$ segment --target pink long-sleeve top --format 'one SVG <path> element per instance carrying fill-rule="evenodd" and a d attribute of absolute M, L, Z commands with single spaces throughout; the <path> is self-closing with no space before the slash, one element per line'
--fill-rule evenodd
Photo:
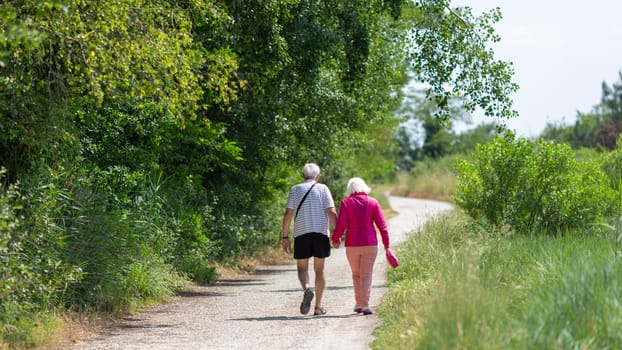
<path fill-rule="evenodd" d="M 364 246 L 377 245 L 378 243 L 375 225 L 380 233 L 383 245 L 389 248 L 389 235 L 387 225 L 380 206 L 378 202 L 375 198 L 370 197 L 365 192 L 354 193 L 341 201 L 336 226 L 332 235 L 332 242 L 338 243 L 343 233 L 346 232 L 345 241 L 345 246 Z"/>

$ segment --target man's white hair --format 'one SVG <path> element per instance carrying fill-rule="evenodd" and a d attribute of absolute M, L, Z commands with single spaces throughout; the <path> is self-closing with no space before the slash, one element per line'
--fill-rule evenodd
<path fill-rule="evenodd" d="M 306 164 L 305 164 L 302 171 L 303 171 L 303 175 L 305 179 L 314 178 L 320 175 L 320 168 L 317 164 L 313 163 L 308 163 Z"/>
<path fill-rule="evenodd" d="M 350 179 L 347 186 L 346 193 L 345 192 L 346 197 L 354 193 L 364 192 L 364 193 L 368 194 L 371 192 L 371 188 L 367 185 L 363 179 L 359 177 L 355 177 Z"/>

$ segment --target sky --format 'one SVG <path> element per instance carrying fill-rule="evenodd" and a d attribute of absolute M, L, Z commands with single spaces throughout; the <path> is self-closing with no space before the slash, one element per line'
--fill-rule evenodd
<path fill-rule="evenodd" d="M 529 137 L 538 136 L 548 123 L 574 124 L 578 112 L 587 113 L 600 102 L 603 81 L 610 86 L 619 80 L 618 72 L 622 70 L 622 0 L 594 0 L 590 1 L 566 0 L 454 0 L 451 6 L 470 6 L 475 16 L 496 7 L 500 7 L 503 18 L 494 27 L 501 40 L 491 46 L 498 60 L 512 61 L 515 72 L 513 81 L 519 85 L 519 91 L 512 96 L 519 117 L 507 121 L 506 125 L 522 136 Z M 475 124 L 485 118 L 474 117 Z"/>

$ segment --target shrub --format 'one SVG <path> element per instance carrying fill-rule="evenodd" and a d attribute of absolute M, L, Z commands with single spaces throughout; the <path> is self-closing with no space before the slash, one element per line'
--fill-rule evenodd
<path fill-rule="evenodd" d="M 458 160 L 456 166 L 458 181 L 455 197 L 455 202 L 476 220 L 499 226 L 507 225 L 518 232 L 552 232 L 576 228 L 580 229 L 594 223 L 613 209 L 614 194 L 605 175 L 596 161 L 576 161 L 569 146 L 540 140 L 534 141 L 516 137 L 511 132 L 505 135 L 496 137 L 494 142 L 478 146 L 472 156 L 474 161 Z"/>

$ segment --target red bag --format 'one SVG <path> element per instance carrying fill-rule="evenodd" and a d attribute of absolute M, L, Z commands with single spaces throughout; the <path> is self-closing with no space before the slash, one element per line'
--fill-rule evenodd
<path fill-rule="evenodd" d="M 392 268 L 395 268 L 399 266 L 399 260 L 395 254 L 393 253 L 391 249 L 387 248 L 386 251 L 386 258 L 389 264 Z"/>

